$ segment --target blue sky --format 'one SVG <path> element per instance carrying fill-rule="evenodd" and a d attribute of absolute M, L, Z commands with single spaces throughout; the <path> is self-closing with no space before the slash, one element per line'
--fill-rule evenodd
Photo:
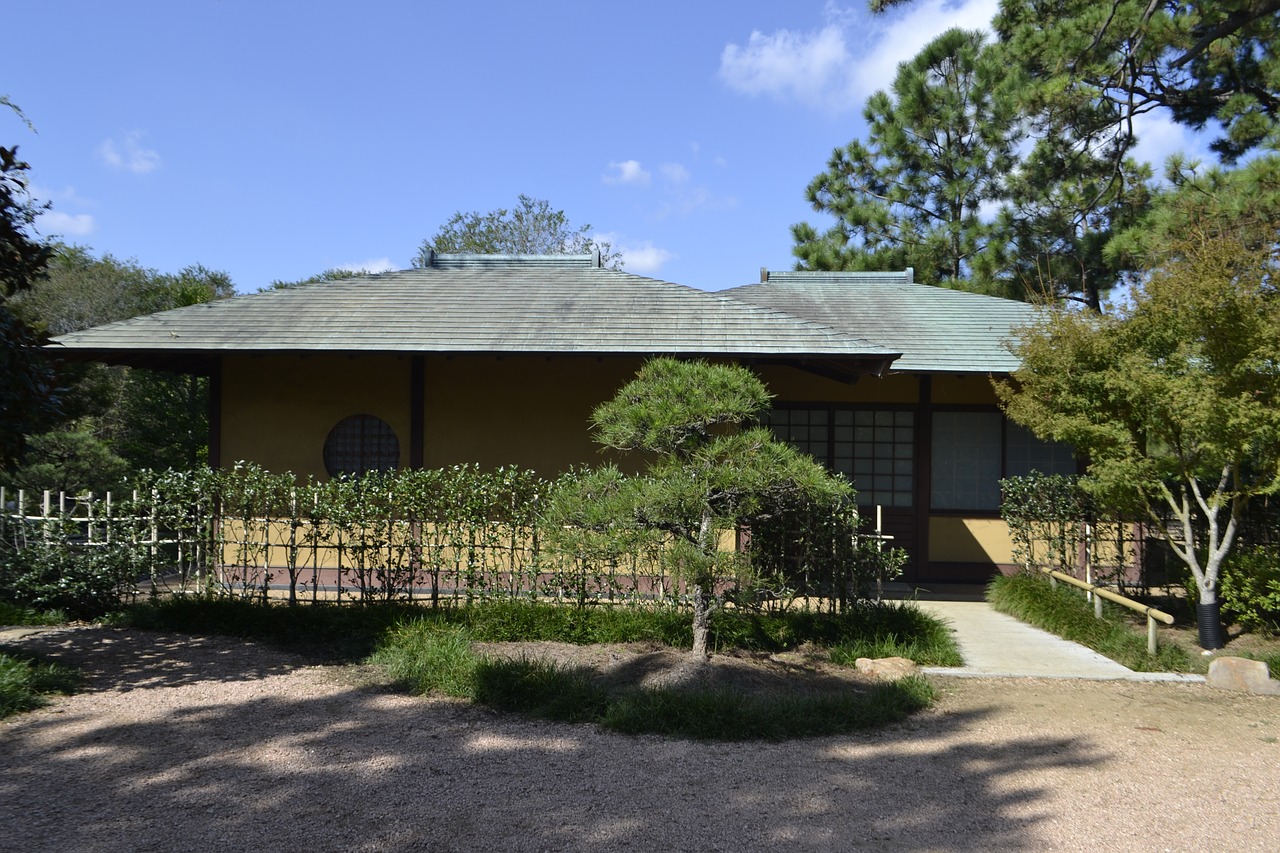
<path fill-rule="evenodd" d="M 162 2 L 42 0 L 8 8 L 0 92 L 22 107 L 37 133 L 9 113 L 0 114 L 0 143 L 19 144 L 38 196 L 54 204 L 40 231 L 169 273 L 194 262 L 228 272 L 241 292 L 334 268 L 405 269 L 420 243 L 456 212 L 511 207 L 520 193 L 544 199 L 622 250 L 628 271 L 711 290 L 757 281 L 760 267 L 791 268 L 789 225 L 805 219 L 826 225 L 804 202 L 804 187 L 824 166 L 832 150 L 864 132 L 860 111 L 867 95 L 890 84 L 896 66 L 949 26 L 988 27 L 996 0 L 921 0 L 888 16 L 872 17 L 861 0 L 843 4 L 818 0 L 650 0 L 644 3 L 554 2 L 286 2 L 282 0 L 166 0 Z M 1195 142 L 1185 131 L 1156 116 L 1144 130 L 1144 154 L 1153 161 Z"/>

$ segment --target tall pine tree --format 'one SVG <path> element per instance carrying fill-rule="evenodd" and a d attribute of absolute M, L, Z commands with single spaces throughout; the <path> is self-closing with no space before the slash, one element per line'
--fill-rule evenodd
<path fill-rule="evenodd" d="M 992 229 L 984 208 L 1003 197 L 1003 177 L 1013 166 L 1019 116 L 1001 87 L 1002 70 L 988 59 L 982 32 L 952 29 L 931 42 L 915 58 L 900 65 L 890 92 L 880 91 L 871 96 L 863 112 L 869 126 L 867 143 L 857 140 L 834 152 L 826 170 L 811 182 L 806 193 L 815 210 L 833 215 L 838 223 L 822 234 L 808 222 L 793 226 L 794 254 L 805 269 L 881 270 L 914 267 L 919 281 L 932 284 L 965 282 L 974 262 L 991 247 Z"/>

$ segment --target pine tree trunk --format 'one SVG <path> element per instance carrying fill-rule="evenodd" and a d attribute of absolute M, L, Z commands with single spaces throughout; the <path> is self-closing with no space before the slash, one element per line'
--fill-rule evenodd
<path fill-rule="evenodd" d="M 693 590 L 693 603 L 694 607 L 693 624 L 693 654 L 697 657 L 708 657 L 709 620 L 710 616 L 709 597 L 702 585 L 694 585 Z"/>

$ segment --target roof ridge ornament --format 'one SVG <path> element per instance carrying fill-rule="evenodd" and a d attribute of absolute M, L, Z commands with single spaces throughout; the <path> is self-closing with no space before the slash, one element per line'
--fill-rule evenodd
<path fill-rule="evenodd" d="M 429 250 L 427 267 L 435 269 L 485 268 L 517 266 L 569 267 L 599 269 L 603 267 L 603 257 L 598 249 L 578 254 L 486 253 L 437 253 Z"/>
<path fill-rule="evenodd" d="M 762 267 L 760 274 L 760 284 L 766 284 L 772 282 L 777 284 L 796 283 L 818 283 L 858 285 L 863 284 L 914 284 L 914 268 L 908 266 L 902 270 L 884 270 L 876 271 L 854 270 L 772 270 Z"/>

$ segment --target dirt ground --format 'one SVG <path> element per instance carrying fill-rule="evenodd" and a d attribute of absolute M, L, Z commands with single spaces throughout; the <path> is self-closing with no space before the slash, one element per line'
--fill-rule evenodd
<path fill-rule="evenodd" d="M 53 630 L 10 643 L 77 665 L 88 675 L 84 692 L 0 723 L 0 849 L 29 851 L 308 850 L 554 851 L 957 850 L 1274 850 L 1280 828 L 1280 699 L 1222 692 L 1199 685 L 1018 679 L 937 679 L 941 698 L 934 708 L 881 732 L 771 744 L 723 744 L 629 736 L 505 716 L 452 700 L 415 698 L 392 690 L 372 667 L 311 667 L 299 658 L 252 642 L 99 628 Z M 682 658 L 640 646 L 583 649 L 550 647 L 558 658 L 678 680 Z M 772 688 L 780 677 L 827 679 L 833 674 L 801 657 L 727 663 Z"/>

